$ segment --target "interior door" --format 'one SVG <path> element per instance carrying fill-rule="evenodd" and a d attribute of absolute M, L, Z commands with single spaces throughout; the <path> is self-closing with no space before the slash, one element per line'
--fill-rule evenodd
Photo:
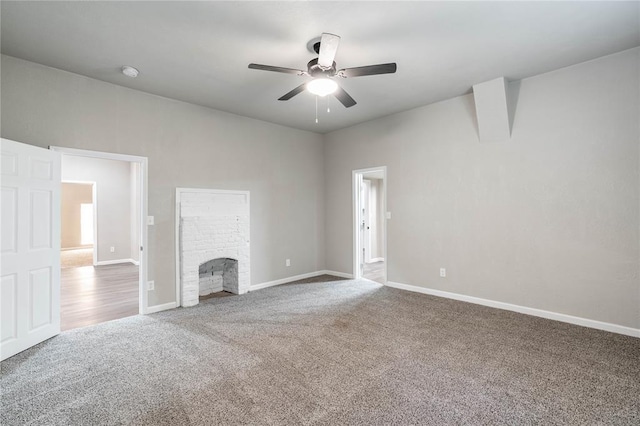
<path fill-rule="evenodd" d="M 0 211 L 1 232 L 0 297 L 0 356 L 2 360 L 60 333 L 60 198 L 61 164 L 60 153 L 4 139 L 0 139 L 1 204 Z"/>
<path fill-rule="evenodd" d="M 365 178 L 363 181 L 362 216 L 363 218 L 363 255 L 364 253 L 363 261 L 366 263 L 370 263 L 371 259 L 371 236 L 370 209 L 370 201 L 371 181 Z"/>

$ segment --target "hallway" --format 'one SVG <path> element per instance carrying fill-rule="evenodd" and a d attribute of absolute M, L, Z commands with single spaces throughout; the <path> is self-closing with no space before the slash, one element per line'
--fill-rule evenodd
<path fill-rule="evenodd" d="M 363 277 L 381 284 L 385 284 L 385 261 L 377 261 L 379 262 L 364 263 L 364 268 Z"/>
<path fill-rule="evenodd" d="M 61 268 L 61 330 L 64 331 L 139 314 L 139 267 L 129 263 L 94 267 L 92 266 Z"/>

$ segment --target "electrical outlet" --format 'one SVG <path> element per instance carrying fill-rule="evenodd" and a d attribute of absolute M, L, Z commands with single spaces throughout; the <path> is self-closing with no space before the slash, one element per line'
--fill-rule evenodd
<path fill-rule="evenodd" d="M 290 267 L 291 266 L 291 262 L 290 259 L 286 259 L 286 262 L 285 263 L 287 267 Z"/>
<path fill-rule="evenodd" d="M 154 216 L 147 216 L 147 225 L 151 226 L 154 225 Z"/>
<path fill-rule="evenodd" d="M 155 284 L 153 280 L 152 281 L 148 281 L 148 291 L 153 291 L 155 288 Z"/>
<path fill-rule="evenodd" d="M 391 212 L 386 212 L 386 219 L 391 219 Z"/>
<path fill-rule="evenodd" d="M 113 253 L 115 252 L 115 247 L 111 246 L 110 248 L 110 252 Z"/>
<path fill-rule="evenodd" d="M 446 277 L 446 269 L 444 268 L 440 268 L 440 277 Z"/>

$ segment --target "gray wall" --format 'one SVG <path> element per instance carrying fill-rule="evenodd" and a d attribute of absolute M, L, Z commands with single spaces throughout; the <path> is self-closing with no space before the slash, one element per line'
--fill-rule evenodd
<path fill-rule="evenodd" d="M 129 162 L 73 156 L 62 155 L 62 181 L 96 181 L 97 211 L 97 242 L 94 242 L 94 248 L 97 252 L 97 262 L 132 259 L 131 250 L 131 171 Z M 111 254 L 110 247 L 114 247 L 115 251 Z"/>
<path fill-rule="evenodd" d="M 322 136 L 291 129 L 138 92 L 5 56 L 2 60 L 2 137 L 40 146 L 56 145 L 145 156 L 149 158 L 149 214 L 156 216 L 156 225 L 149 228 L 150 279 L 155 279 L 157 291 L 150 293 L 150 305 L 174 301 L 174 192 L 176 186 L 251 190 L 252 284 L 326 268 L 352 273 L 351 170 L 383 165 L 388 165 L 388 204 L 393 215 L 388 224 L 388 264 L 390 280 L 521 305 L 634 327 L 640 327 L 639 246 L 640 218 L 639 85 L 639 48 L 511 84 L 510 89 L 518 95 L 511 142 L 496 144 L 479 144 L 472 95 L 468 95 L 398 114 Z M 447 267 L 447 279 L 438 278 L 438 267 Z M 291 268 L 284 267 L 285 257 L 293 259 Z"/>
<path fill-rule="evenodd" d="M 387 117 L 328 134 L 325 139 L 326 269 L 352 273 L 351 170 L 388 165 L 388 209 L 393 214 L 388 223 L 388 278 L 393 281 L 552 311 L 636 328 L 640 327 L 639 230 L 640 226 L 639 79 L 639 48 L 510 84 L 510 90 L 518 94 L 511 142 L 505 143 L 479 144 L 472 94 Z M 438 278 L 440 267 L 447 267 L 447 278 Z"/>
<path fill-rule="evenodd" d="M 171 302 L 175 299 L 174 215 L 176 187 L 192 187 L 245 190 L 251 190 L 251 279 L 254 284 L 324 269 L 323 150 L 321 136 L 148 94 L 2 55 L 1 84 L 2 137 L 42 147 L 53 145 L 144 156 L 149 158 L 149 215 L 155 216 L 155 226 L 149 227 L 149 279 L 155 280 L 155 291 L 149 292 L 149 305 Z M 285 258 L 291 258 L 291 267 L 285 267 Z"/>

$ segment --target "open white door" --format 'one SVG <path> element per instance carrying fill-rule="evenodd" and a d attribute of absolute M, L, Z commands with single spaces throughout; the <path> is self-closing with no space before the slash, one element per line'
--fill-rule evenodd
<path fill-rule="evenodd" d="M 370 218 L 371 214 L 370 209 L 371 180 L 363 180 L 363 193 L 361 205 L 362 207 L 363 236 L 363 263 L 370 263 L 371 259 L 371 222 Z M 362 269 L 364 270 L 364 264 Z"/>
<path fill-rule="evenodd" d="M 0 355 L 3 360 L 60 333 L 60 197 L 61 165 L 59 153 L 1 138 L 0 142 L 1 208 L 0 323 Z"/>

